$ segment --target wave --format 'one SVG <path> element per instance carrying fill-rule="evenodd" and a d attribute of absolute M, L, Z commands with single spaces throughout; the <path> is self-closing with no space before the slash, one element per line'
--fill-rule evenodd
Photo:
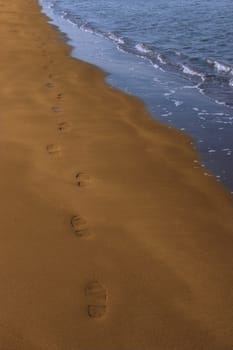
<path fill-rule="evenodd" d="M 233 106 L 232 90 L 233 86 L 233 67 L 230 65 L 215 59 L 198 57 L 190 57 L 175 48 L 163 49 L 156 46 L 157 45 L 143 42 L 138 42 L 131 38 L 123 36 L 121 32 L 113 31 L 105 31 L 101 29 L 95 23 L 83 21 L 84 19 L 72 13 L 68 10 L 63 8 L 62 10 L 53 5 L 58 3 L 46 0 L 47 6 L 59 16 L 72 25 L 77 27 L 82 30 L 111 40 L 116 46 L 121 51 L 135 55 L 147 60 L 152 64 L 154 68 L 174 73 L 182 76 L 191 83 L 189 84 L 184 84 L 184 88 L 197 88 L 201 93 L 210 97 L 217 103 Z"/>
<path fill-rule="evenodd" d="M 148 49 L 146 45 L 142 43 L 139 43 L 135 45 L 135 47 L 139 52 L 144 53 L 150 53 L 152 52 L 149 48 Z"/>
<path fill-rule="evenodd" d="M 67 22 L 71 24 L 72 26 L 76 26 L 76 23 L 69 19 L 67 19 Z"/>
<path fill-rule="evenodd" d="M 215 103 L 219 105 L 223 105 L 227 106 L 227 104 L 223 101 L 215 100 Z"/>
<path fill-rule="evenodd" d="M 168 63 L 163 59 L 161 54 L 158 54 L 157 57 L 158 61 L 162 64 L 164 65 Z"/>
<path fill-rule="evenodd" d="M 201 78 L 203 80 L 205 80 L 205 74 L 201 73 L 200 73 L 192 68 L 184 64 L 181 64 L 181 67 L 184 74 L 192 75 L 193 76 L 197 76 Z"/>
<path fill-rule="evenodd" d="M 118 44 L 122 44 L 121 45 L 125 44 L 125 40 L 124 42 L 123 38 L 120 37 L 115 34 L 116 33 L 111 32 L 107 32 L 106 34 L 106 38 L 107 37 Z"/>
<path fill-rule="evenodd" d="M 225 64 L 221 63 L 217 61 L 214 62 L 214 67 L 215 67 L 217 71 L 222 72 L 228 73 L 233 69 Z"/>
<path fill-rule="evenodd" d="M 81 25 L 80 28 L 81 29 L 86 32 L 94 34 L 97 34 L 94 28 L 92 28 L 92 26 L 87 23 L 85 23 Z"/>
<path fill-rule="evenodd" d="M 233 69 L 230 65 L 228 65 L 222 62 L 220 62 L 216 60 L 207 59 L 208 64 L 214 67 L 217 72 L 222 73 L 228 73 L 232 72 L 232 68 Z"/>

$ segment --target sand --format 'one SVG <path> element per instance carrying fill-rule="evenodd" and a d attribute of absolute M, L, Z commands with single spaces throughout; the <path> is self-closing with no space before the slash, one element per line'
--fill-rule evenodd
<path fill-rule="evenodd" d="M 104 73 L 90 65 L 69 57 L 70 50 L 57 30 L 47 23 L 47 18 L 41 14 L 36 0 L 0 0 L 1 71 L 0 76 L 0 194 L 0 350 L 174 350 L 233 350 L 233 208 L 231 195 L 197 163 L 198 156 L 192 148 L 190 138 L 182 133 L 154 121 L 139 100 L 114 89 L 104 82 Z"/>

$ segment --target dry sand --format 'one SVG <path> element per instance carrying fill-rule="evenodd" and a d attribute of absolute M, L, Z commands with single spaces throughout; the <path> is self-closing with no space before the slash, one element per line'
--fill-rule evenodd
<path fill-rule="evenodd" d="M 0 0 L 1 71 L 0 76 L 0 194 L 0 350 L 179 350 L 233 350 L 233 208 L 231 196 L 212 177 L 204 175 L 205 170 L 196 163 L 197 155 L 191 148 L 191 140 L 181 133 L 152 120 L 141 102 L 114 89 L 104 83 L 104 74 L 94 67 L 69 57 L 69 49 L 56 29 L 48 24 L 46 17 L 40 14 L 36 0 Z"/>

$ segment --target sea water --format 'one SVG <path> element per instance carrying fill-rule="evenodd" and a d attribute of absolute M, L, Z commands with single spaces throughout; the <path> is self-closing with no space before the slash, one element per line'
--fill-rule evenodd
<path fill-rule="evenodd" d="M 73 48 L 72 55 L 83 60 L 90 62 L 100 67 L 109 73 L 106 81 L 130 94 L 136 95 L 142 98 L 155 118 L 176 127 L 192 136 L 194 145 L 198 149 L 202 163 L 228 188 L 233 192 L 233 27 L 232 23 L 233 13 L 233 0 L 165 0 L 124 0 L 40 0 L 43 10 L 51 19 L 52 23 L 58 26 L 62 32 L 66 33 Z"/>

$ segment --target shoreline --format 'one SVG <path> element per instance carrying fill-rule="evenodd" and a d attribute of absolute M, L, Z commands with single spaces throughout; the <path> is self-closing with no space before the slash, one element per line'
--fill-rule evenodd
<path fill-rule="evenodd" d="M 55 9 L 46 6 L 47 0 L 40 0 L 43 5 L 43 10 L 49 18 L 49 22 L 58 27 L 60 31 L 68 36 L 68 44 L 72 47 L 71 56 L 80 60 L 91 63 L 109 73 L 106 79 L 107 83 L 122 91 L 138 97 L 144 102 L 154 119 L 183 131 L 193 139 L 193 144 L 195 148 L 199 153 L 202 165 L 206 167 L 217 180 L 222 183 L 225 188 L 232 193 L 233 189 L 232 144 L 232 110 L 217 104 L 206 96 L 202 95 L 197 85 L 190 86 L 191 82 L 155 68 L 149 63 L 143 59 L 121 51 L 114 43 L 104 37 L 83 31 L 75 23 L 61 17 L 57 14 Z"/>
<path fill-rule="evenodd" d="M 197 153 L 191 148 L 189 136 L 153 120 L 141 101 L 113 88 L 104 81 L 105 73 L 92 65 L 70 57 L 70 47 L 60 39 L 61 35 L 55 28 L 47 23 L 47 17 L 41 13 L 36 0 L 15 0 L 8 4 L 0 0 L 2 51 L 2 69 L 0 89 L 1 107 L 1 182 L 0 244 L 1 263 L 0 270 L 2 286 L 0 293 L 0 344 L 2 348 L 14 350 L 64 349 L 91 350 L 161 350 L 180 349 L 231 350 L 233 342 L 231 327 L 233 318 L 232 303 L 233 228 L 231 195 L 211 177 L 204 175 L 204 170 L 196 163 Z"/>

